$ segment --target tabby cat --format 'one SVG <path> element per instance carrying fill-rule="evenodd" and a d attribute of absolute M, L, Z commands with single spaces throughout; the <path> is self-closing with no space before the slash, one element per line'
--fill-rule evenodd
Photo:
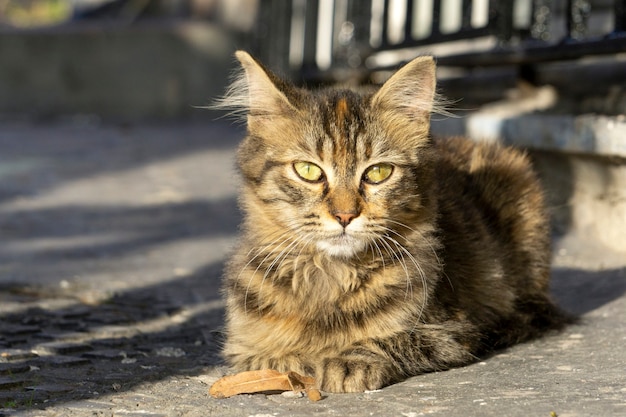
<path fill-rule="evenodd" d="M 311 91 L 295 87 L 275 76 L 245 52 L 236 53 L 243 69 L 221 106 L 241 109 L 247 116 L 247 136 L 238 150 L 238 165 L 243 178 L 240 202 L 245 215 L 239 247 L 227 266 L 224 288 L 227 304 L 225 358 L 237 370 L 290 370 L 316 377 L 320 389 L 332 392 L 354 392 L 376 389 L 418 374 L 468 364 L 484 353 L 532 338 L 549 329 L 561 327 L 568 319 L 549 299 L 550 252 L 549 228 L 541 188 L 526 156 L 517 150 L 490 144 L 474 143 L 462 138 L 434 139 L 429 134 L 430 114 L 437 109 L 434 59 L 420 56 L 400 69 L 377 92 L 334 88 Z"/>

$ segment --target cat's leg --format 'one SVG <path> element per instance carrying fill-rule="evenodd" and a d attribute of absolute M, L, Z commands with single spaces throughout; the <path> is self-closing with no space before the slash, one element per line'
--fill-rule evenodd
<path fill-rule="evenodd" d="M 422 332 L 403 333 L 384 339 L 373 339 L 361 342 L 336 356 L 325 358 L 318 366 L 316 373 L 319 387 L 323 390 L 331 392 L 358 392 L 377 389 L 411 376 L 427 372 L 446 369 L 456 366 L 465 365 L 477 359 L 472 353 L 473 338 L 466 334 L 459 334 L 443 328 L 436 329 L 430 328 Z"/>

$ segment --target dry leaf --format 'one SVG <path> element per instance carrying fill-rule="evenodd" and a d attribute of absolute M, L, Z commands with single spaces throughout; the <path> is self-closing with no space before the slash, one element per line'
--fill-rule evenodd
<path fill-rule="evenodd" d="M 292 388 L 291 389 L 295 391 L 307 390 L 315 388 L 315 379 L 312 377 L 308 377 L 304 376 L 292 371 L 286 372 L 286 375 Z"/>
<path fill-rule="evenodd" d="M 214 398 L 226 398 L 234 395 L 246 393 L 255 393 L 273 391 L 306 391 L 307 395 L 311 401 L 317 401 L 321 399 L 321 393 L 315 387 L 315 378 L 303 376 L 291 371 L 286 373 L 282 373 L 274 370 L 260 370 L 258 371 L 248 371 L 226 376 L 218 380 L 210 387 L 209 392 Z"/>
<path fill-rule="evenodd" d="M 209 391 L 211 395 L 217 398 L 224 398 L 239 394 L 260 392 L 267 391 L 283 391 L 292 390 L 291 385 L 287 375 L 273 370 L 262 370 L 258 371 L 249 371 L 223 377 L 212 385 Z"/>

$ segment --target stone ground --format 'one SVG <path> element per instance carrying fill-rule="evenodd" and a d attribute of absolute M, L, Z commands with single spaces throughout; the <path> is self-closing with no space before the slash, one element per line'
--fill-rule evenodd
<path fill-rule="evenodd" d="M 213 381 L 228 372 L 219 359 L 220 330 L 224 307 L 219 295 L 220 275 L 225 257 L 233 245 L 240 216 L 237 210 L 233 150 L 243 131 L 223 123 L 103 125 L 89 118 L 77 118 L 58 123 L 0 122 L 0 416 L 299 416 L 322 415 L 351 416 L 554 416 L 626 416 L 626 259 L 584 239 L 571 236 L 555 240 L 554 294 L 564 307 L 582 315 L 582 321 L 560 333 L 500 352 L 467 367 L 415 377 L 382 390 L 358 394 L 328 395 L 317 404 L 291 395 L 244 395 L 222 400 L 213 399 L 207 392 Z"/>

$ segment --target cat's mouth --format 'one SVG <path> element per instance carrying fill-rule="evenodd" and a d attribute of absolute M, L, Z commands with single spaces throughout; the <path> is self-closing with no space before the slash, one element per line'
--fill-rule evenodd
<path fill-rule="evenodd" d="M 365 249 L 366 244 L 363 240 L 344 231 L 340 234 L 322 239 L 317 242 L 317 248 L 327 253 L 328 255 L 336 257 L 351 257 Z"/>

